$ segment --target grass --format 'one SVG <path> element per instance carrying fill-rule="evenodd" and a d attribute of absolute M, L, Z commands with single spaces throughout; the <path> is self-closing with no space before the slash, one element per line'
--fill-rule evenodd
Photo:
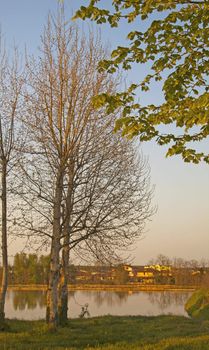
<path fill-rule="evenodd" d="M 7 322 L 10 328 L 9 331 L 0 333 L 0 350 L 12 349 L 19 350 L 47 350 L 51 349 L 64 350 L 82 349 L 89 350 L 187 350 L 209 350 L 209 322 L 201 322 L 180 316 L 158 316 L 154 317 L 134 316 L 121 317 L 111 316 L 100 317 L 85 319 L 74 319 L 70 320 L 67 326 L 59 329 L 56 333 L 49 333 L 43 321 L 31 321 L 9 320 Z"/>

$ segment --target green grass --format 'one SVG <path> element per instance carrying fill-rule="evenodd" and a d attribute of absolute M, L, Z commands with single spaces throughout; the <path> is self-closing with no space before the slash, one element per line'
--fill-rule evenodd
<path fill-rule="evenodd" d="M 67 326 L 59 329 L 56 333 L 49 333 L 43 321 L 29 321 L 7 320 L 10 329 L 9 331 L 0 333 L 0 349 L 31 350 L 46 349 L 69 350 L 73 349 L 98 350 L 205 350 L 209 350 L 209 322 L 200 322 L 180 316 L 168 316 L 146 317 L 141 316 L 133 317 L 120 317 L 106 316 L 86 319 L 74 319 L 70 320 Z"/>

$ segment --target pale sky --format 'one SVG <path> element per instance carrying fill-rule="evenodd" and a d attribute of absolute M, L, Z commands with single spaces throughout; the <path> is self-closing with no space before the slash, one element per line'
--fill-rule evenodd
<path fill-rule="evenodd" d="M 142 145 L 143 153 L 149 157 L 149 162 L 151 169 L 151 180 L 155 187 L 155 194 L 153 204 L 158 205 L 158 211 L 152 219 L 152 221 L 147 224 L 145 238 L 137 243 L 133 255 L 135 264 L 144 264 L 161 253 L 171 257 L 181 257 L 187 259 L 209 259 L 208 248 L 209 250 L 209 166 L 205 164 L 196 165 L 184 163 L 180 157 L 165 158 L 165 149 L 156 145 L 153 141 Z M 56 12 L 58 0 L 0 0 L 0 20 L 1 30 L 7 42 L 7 47 L 12 48 L 14 41 L 24 55 L 25 45 L 29 53 L 37 53 L 37 48 L 40 42 L 40 35 L 46 22 L 48 11 Z M 119 30 L 110 28 L 106 26 L 100 26 L 104 42 L 109 41 L 112 47 L 124 43 L 123 40 L 127 26 L 123 25 Z M 69 19 L 74 11 L 81 5 L 85 5 L 89 2 L 85 0 L 65 0 L 66 16 L 69 12 Z M 150 93 L 142 96 L 143 103 L 153 102 L 156 103 L 160 102 L 162 98 L 158 89 L 154 86 Z M 125 74 L 127 81 L 132 81 L 138 74 L 140 80 L 145 68 L 135 67 L 134 72 Z M 15 244 L 11 245 L 9 254 L 14 254 L 22 245 L 16 241 Z M 204 150 L 209 150 L 209 143 L 207 140 L 204 144 Z M 79 22 L 79 24 L 84 29 L 86 24 Z"/>

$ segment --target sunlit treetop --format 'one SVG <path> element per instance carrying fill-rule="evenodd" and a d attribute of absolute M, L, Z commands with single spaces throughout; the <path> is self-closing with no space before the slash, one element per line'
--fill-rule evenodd
<path fill-rule="evenodd" d="M 146 64 L 151 67 L 149 72 L 143 80 L 138 80 L 129 86 L 127 90 L 113 95 L 103 94 L 95 98 L 95 106 L 106 105 L 107 111 L 111 112 L 120 107 L 123 115 L 116 121 L 115 131 L 121 130 L 122 134 L 130 137 L 139 136 L 141 141 L 147 141 L 153 139 L 160 145 L 168 144 L 167 157 L 180 153 L 184 161 L 198 163 L 202 160 L 209 163 L 209 156 L 198 142 L 207 138 L 209 134 L 209 82 L 208 78 L 209 62 L 209 1 L 181 0 L 113 0 L 111 6 L 107 7 L 107 2 L 103 0 L 90 0 L 88 6 L 81 6 L 74 18 L 80 18 L 84 20 L 88 18 L 99 24 L 108 22 L 111 27 L 117 27 L 123 19 L 129 23 L 133 22 L 136 28 L 127 35 L 127 46 L 119 46 L 111 52 L 111 59 L 100 62 L 99 69 L 108 71 L 110 74 L 115 73 L 118 69 L 131 70 L 133 63 Z M 140 90 L 151 94 L 150 86 L 153 81 L 161 81 L 159 88 L 163 90 L 164 102 L 158 105 L 151 104 L 141 105 L 137 99 L 140 95 Z M 139 19 L 144 22 L 152 15 L 152 22 L 144 32 L 140 31 Z M 161 130 L 160 125 L 164 125 L 163 134 Z M 198 153 L 195 147 L 202 148 Z"/>

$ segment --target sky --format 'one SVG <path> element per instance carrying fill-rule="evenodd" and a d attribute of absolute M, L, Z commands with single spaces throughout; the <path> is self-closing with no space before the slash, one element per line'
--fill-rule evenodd
<path fill-rule="evenodd" d="M 209 166 L 205 164 L 196 165 L 184 163 L 180 157 L 165 158 L 165 148 L 158 146 L 153 142 L 144 143 L 141 147 L 144 154 L 148 157 L 151 170 L 151 181 L 155 188 L 155 192 L 153 201 L 153 205 L 157 205 L 158 209 L 152 220 L 147 224 L 145 233 L 143 239 L 137 242 L 132 254 L 134 264 L 146 264 L 150 259 L 154 258 L 159 254 L 163 254 L 171 257 L 181 257 L 185 259 L 209 259 L 208 249 L 209 245 Z M 12 49 L 14 42 L 24 56 L 26 46 L 29 53 L 37 54 L 40 41 L 40 36 L 47 18 L 49 11 L 56 13 L 58 0 L 0 0 L 0 21 L 1 31 L 7 43 L 7 48 Z M 112 47 L 119 45 L 124 43 L 123 38 L 128 27 L 124 24 L 118 29 L 111 29 L 106 25 L 101 27 L 102 40 Z M 85 5 L 89 2 L 85 0 L 65 0 L 65 9 L 66 17 L 71 18 L 75 10 L 81 5 Z M 151 92 L 144 94 L 141 98 L 143 104 L 150 102 L 160 103 L 162 96 L 159 89 L 153 86 Z M 140 79 L 145 72 L 143 68 L 136 66 L 132 72 L 126 72 L 125 76 L 128 82 L 132 81 L 138 73 Z M 10 255 L 15 254 L 22 246 L 21 242 L 16 241 L 15 244 L 10 244 Z M 79 26 L 85 30 L 87 24 L 80 21 L 78 21 Z M 204 144 L 204 150 L 209 150 L 209 143 L 207 140 Z"/>

